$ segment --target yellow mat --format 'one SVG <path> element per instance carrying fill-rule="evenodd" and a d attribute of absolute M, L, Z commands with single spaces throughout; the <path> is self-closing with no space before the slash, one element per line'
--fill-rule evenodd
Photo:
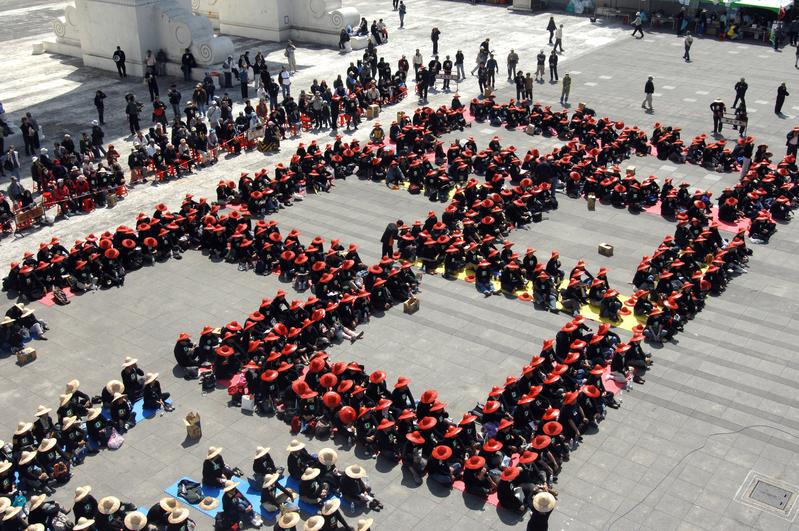
<path fill-rule="evenodd" d="M 638 325 L 642 325 L 646 323 L 646 317 L 636 317 L 632 312 L 628 315 L 621 315 L 622 320 L 615 322 L 600 316 L 599 308 L 590 304 L 586 304 L 580 307 L 580 315 L 589 320 L 602 323 L 607 323 L 614 327 L 620 328 L 631 332 Z M 519 298 L 522 294 L 527 293 L 530 297 L 532 302 L 533 292 L 532 287 L 524 290 L 517 290 L 513 294 L 501 289 L 501 283 L 497 280 L 491 280 L 495 290 L 501 290 L 504 295 L 515 298 L 522 302 L 528 302 Z M 455 278 L 462 281 L 466 281 L 467 276 L 474 275 L 474 271 L 470 269 L 464 269 L 457 274 Z M 444 274 L 444 266 L 440 265 L 435 271 L 438 274 Z M 568 285 L 568 280 L 564 279 L 558 289 L 563 289 Z M 619 299 L 624 303 L 628 301 L 631 297 L 619 295 Z M 415 260 L 414 266 L 422 269 L 422 260 Z M 560 301 L 556 304 L 559 310 L 564 311 Z M 623 306 L 631 310 L 631 306 Z"/>
<path fill-rule="evenodd" d="M 402 188 L 403 189 L 408 190 L 410 186 L 409 182 L 405 181 L 403 181 L 400 185 L 399 187 L 393 186 L 395 185 L 389 186 L 390 189 L 395 190 Z M 456 188 L 454 186 L 450 191 L 448 195 L 448 199 L 452 200 L 456 192 Z"/>

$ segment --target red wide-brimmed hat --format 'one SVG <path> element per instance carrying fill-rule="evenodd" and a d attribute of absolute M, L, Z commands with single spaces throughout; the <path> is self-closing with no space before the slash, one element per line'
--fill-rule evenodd
<path fill-rule="evenodd" d="M 485 441 L 482 448 L 487 452 L 497 452 L 501 450 L 504 444 L 492 438 Z"/>
<path fill-rule="evenodd" d="M 543 426 L 543 433 L 549 436 L 552 437 L 559 435 L 563 430 L 562 425 L 558 422 L 554 421 L 548 421 Z"/>
<path fill-rule="evenodd" d="M 437 391 L 433 390 L 426 390 L 421 396 L 421 402 L 427 404 L 431 404 L 437 399 L 438 395 Z"/>
<path fill-rule="evenodd" d="M 502 472 L 500 476 L 500 480 L 510 482 L 516 479 L 519 476 L 521 469 L 515 466 L 507 466 Z"/>
<path fill-rule="evenodd" d="M 443 445 L 439 445 L 434 448 L 431 453 L 431 456 L 435 459 L 442 461 L 444 461 L 448 459 L 452 456 L 453 452 L 451 448 Z"/>
<path fill-rule="evenodd" d="M 484 458 L 478 455 L 474 455 L 467 459 L 464 464 L 464 467 L 471 470 L 478 470 L 484 467 L 486 462 Z"/>
<path fill-rule="evenodd" d="M 547 448 L 551 443 L 551 438 L 546 435 L 538 435 L 534 437 L 534 438 L 531 444 L 532 447 L 537 450 L 541 450 Z"/>

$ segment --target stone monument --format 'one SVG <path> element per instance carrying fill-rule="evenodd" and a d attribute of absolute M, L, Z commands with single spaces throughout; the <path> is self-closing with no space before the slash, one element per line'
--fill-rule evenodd
<path fill-rule="evenodd" d="M 358 9 L 351 7 L 342 7 L 342 0 L 192 0 L 192 7 L 195 13 L 217 21 L 220 33 L 279 42 L 289 39 L 330 46 L 338 46 L 340 31 L 350 25 L 356 29 L 361 18 Z M 365 38 L 362 46 L 354 38 L 352 43 L 355 48 L 366 46 Z"/>
<path fill-rule="evenodd" d="M 180 75 L 180 58 L 187 47 L 193 53 L 199 68 L 220 63 L 235 50 L 233 44 L 228 37 L 215 37 L 210 19 L 192 14 L 190 0 L 75 0 L 75 5 L 65 7 L 64 16 L 54 21 L 55 41 L 45 41 L 44 50 L 51 53 L 58 53 L 82 58 L 84 65 L 116 72 L 116 67 L 111 56 L 118 45 L 126 53 L 126 65 L 128 74 L 142 76 L 144 72 L 144 59 L 148 49 L 156 54 L 158 50 L 164 50 L 169 60 L 167 70 L 170 75 Z"/>

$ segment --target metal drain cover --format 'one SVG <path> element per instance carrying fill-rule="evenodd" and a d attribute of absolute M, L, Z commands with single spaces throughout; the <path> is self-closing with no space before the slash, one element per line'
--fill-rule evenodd
<path fill-rule="evenodd" d="M 733 499 L 737 501 L 791 521 L 795 519 L 799 506 L 797 502 L 799 498 L 799 487 L 794 486 L 777 479 L 756 472 L 751 470 Z"/>
<path fill-rule="evenodd" d="M 791 498 L 795 493 L 777 486 L 764 480 L 756 480 L 754 487 L 749 495 L 752 499 L 770 506 L 780 511 L 784 511 Z"/>

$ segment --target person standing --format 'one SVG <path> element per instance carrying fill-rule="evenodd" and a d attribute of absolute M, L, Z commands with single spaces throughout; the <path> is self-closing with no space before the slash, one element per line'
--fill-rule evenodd
<path fill-rule="evenodd" d="M 94 100 L 94 104 L 97 110 L 98 114 L 98 120 L 101 126 L 105 124 L 104 119 L 104 100 L 106 97 L 105 93 L 98 89 L 95 94 Z"/>
<path fill-rule="evenodd" d="M 448 55 L 447 55 L 444 62 L 442 64 L 442 69 L 445 76 L 443 83 L 443 90 L 448 91 L 450 90 L 450 78 L 452 74 L 453 63 Z"/>
<path fill-rule="evenodd" d="M 147 50 L 146 55 L 144 62 L 145 66 L 145 74 L 150 74 L 154 76 L 156 75 L 156 60 L 151 50 Z"/>
<path fill-rule="evenodd" d="M 782 22 L 777 20 L 772 22 L 772 26 L 770 34 L 770 41 L 773 45 L 773 49 L 778 52 L 782 35 Z"/>
<path fill-rule="evenodd" d="M 545 67 L 546 56 L 543 51 L 542 48 L 536 58 L 537 60 L 537 65 L 535 77 L 535 80 L 543 82 L 544 81 Z"/>
<path fill-rule="evenodd" d="M 181 93 L 177 90 L 176 84 L 173 83 L 170 87 L 167 95 L 169 102 L 171 106 L 176 120 L 181 116 L 180 104 L 182 97 Z"/>
<path fill-rule="evenodd" d="M 184 53 L 181 58 L 181 69 L 184 75 L 184 81 L 190 81 L 192 68 L 196 67 L 197 64 L 195 59 L 189 48 L 185 48 Z"/>
<path fill-rule="evenodd" d="M 558 74 L 557 69 L 558 57 L 554 49 L 550 53 L 549 59 L 550 83 L 554 83 L 558 81 Z"/>
<path fill-rule="evenodd" d="M 290 74 L 286 68 L 282 66 L 279 76 L 281 84 L 282 94 L 283 92 L 284 99 L 290 97 L 290 89 L 291 83 Z"/>
<path fill-rule="evenodd" d="M 430 87 L 432 87 L 435 81 L 435 74 L 430 70 L 422 66 L 419 73 L 419 83 L 420 98 L 423 102 L 427 102 L 428 98 L 428 92 Z"/>
<path fill-rule="evenodd" d="M 553 44 L 553 40 L 554 34 L 557 28 L 557 26 L 554 20 L 555 19 L 552 15 L 549 20 L 546 28 L 549 33 L 549 39 L 548 44 Z"/>
<path fill-rule="evenodd" d="M 127 78 L 125 61 L 126 59 L 125 52 L 118 45 L 112 57 L 116 65 L 118 73 L 120 78 Z"/>
<path fill-rule="evenodd" d="M 686 34 L 684 41 L 684 50 L 685 48 L 683 59 L 687 62 L 691 62 L 690 55 L 690 49 L 693 43 L 693 38 L 689 30 Z"/>
<path fill-rule="evenodd" d="M 394 252 L 393 247 L 399 233 L 399 227 L 402 227 L 404 224 L 402 220 L 398 220 L 394 223 L 389 223 L 386 227 L 380 241 L 382 242 L 381 257 L 385 258 L 386 257 L 393 258 Z"/>
<path fill-rule="evenodd" d="M 645 97 L 641 105 L 641 107 L 646 109 L 651 112 L 653 111 L 653 107 L 652 103 L 653 99 L 653 95 L 655 91 L 653 77 L 649 76 L 645 84 Z"/>
<path fill-rule="evenodd" d="M 438 55 L 438 45 L 441 32 L 437 27 L 433 27 L 431 31 L 431 39 L 433 47 L 432 55 Z"/>
<path fill-rule="evenodd" d="M 125 111 L 128 117 L 131 135 L 135 135 L 140 128 L 139 123 L 139 115 L 141 111 L 141 105 L 135 99 L 135 97 L 132 93 L 125 96 L 127 101 Z"/>
<path fill-rule="evenodd" d="M 786 96 L 789 96 L 785 82 L 780 84 L 777 90 L 777 93 L 775 105 L 775 114 L 782 116 L 782 108 L 784 104 Z"/>
<path fill-rule="evenodd" d="M 224 81 L 224 88 L 232 88 L 232 78 L 233 60 L 233 56 L 228 56 L 222 64 L 223 77 Z"/>
<path fill-rule="evenodd" d="M 641 33 L 639 38 L 644 38 L 644 33 L 642 28 L 643 26 L 641 13 L 640 11 L 636 13 L 636 16 L 632 23 L 634 30 L 631 35 L 635 37 L 637 33 Z"/>
<path fill-rule="evenodd" d="M 531 515 L 527 527 L 527 531 L 548 531 L 548 521 L 551 514 L 557 503 L 556 499 L 547 489 L 543 489 L 533 495 L 532 502 Z"/>
<path fill-rule="evenodd" d="M 205 72 L 202 82 L 203 89 L 205 90 L 207 97 L 207 101 L 210 102 L 214 99 L 215 91 L 215 84 L 214 80 L 211 76 L 210 72 Z"/>
<path fill-rule="evenodd" d="M 495 87 L 495 75 L 498 71 L 498 64 L 493 54 L 490 54 L 488 61 L 486 62 L 487 78 L 488 83 L 492 89 Z"/>
<path fill-rule="evenodd" d="M 471 70 L 471 75 L 474 76 L 476 71 L 481 67 L 485 67 L 485 62 L 487 59 L 488 52 L 481 48 L 476 58 L 475 63 L 475 67 Z"/>
<path fill-rule="evenodd" d="M 555 33 L 555 42 L 553 50 L 557 51 L 559 49 L 560 53 L 564 51 L 562 44 L 563 34 L 563 24 L 560 24 L 557 29 Z"/>
<path fill-rule="evenodd" d="M 415 72 L 415 78 L 418 82 L 418 75 L 419 69 L 423 63 L 423 59 L 419 49 L 416 49 L 416 52 L 412 60 Z"/>
<path fill-rule="evenodd" d="M 731 108 L 737 108 L 739 100 L 742 104 L 745 104 L 745 98 L 746 92 L 748 88 L 748 84 L 746 83 L 745 78 L 742 77 L 739 82 L 736 83 L 734 87 L 735 93 L 736 94 L 734 102 Z"/>
<path fill-rule="evenodd" d="M 401 0 L 400 1 L 398 10 L 400 22 L 400 28 L 404 28 L 404 20 L 406 12 L 406 7 L 403 1 Z"/>
<path fill-rule="evenodd" d="M 726 108 L 720 97 L 715 100 L 710 104 L 710 108 L 712 112 L 713 118 L 713 135 L 720 134 L 722 130 L 722 119 Z"/>
<path fill-rule="evenodd" d="M 686 15 L 684 6 L 681 9 L 675 17 L 675 21 L 676 35 L 681 36 L 683 32 L 685 27 L 687 27 L 687 22 L 685 19 Z"/>
<path fill-rule="evenodd" d="M 43 134 L 39 125 L 30 112 L 26 112 L 26 117 L 29 123 L 32 125 L 34 133 L 33 140 L 33 144 L 36 150 L 40 150 L 40 141 L 43 136 Z"/>
<path fill-rule="evenodd" d="M 248 90 L 249 92 L 249 69 L 241 69 L 239 77 L 240 83 L 241 97 L 244 102 L 249 98 Z M 283 71 L 287 74 L 288 77 L 288 72 Z"/>
<path fill-rule="evenodd" d="M 105 133 L 101 127 L 99 122 L 95 120 L 92 122 L 91 139 L 93 149 L 96 153 L 100 154 L 101 152 L 104 157 L 106 153 L 103 143 Z"/>
<path fill-rule="evenodd" d="M 208 95 L 204 88 L 203 84 L 197 83 L 192 94 L 192 102 L 193 102 L 198 114 L 201 116 L 205 116 L 206 110 L 207 105 L 209 100 Z"/>
<path fill-rule="evenodd" d="M 36 154 L 35 148 L 34 137 L 37 133 L 32 124 L 28 121 L 27 117 L 23 117 L 20 124 L 20 128 L 23 138 L 25 153 L 26 156 L 32 156 Z"/>
<path fill-rule="evenodd" d="M 487 70 L 485 66 L 479 66 L 477 74 L 478 80 L 479 93 L 482 95 L 484 94 L 487 84 L 488 76 Z"/>
<path fill-rule="evenodd" d="M 289 40 L 286 47 L 285 54 L 288 64 L 288 71 L 291 73 L 297 73 L 296 56 L 295 58 L 296 47 L 291 40 Z"/>
<path fill-rule="evenodd" d="M 534 79 L 529 71 L 527 72 L 524 79 L 524 98 L 530 101 L 534 100 L 533 99 L 533 91 Z"/>
<path fill-rule="evenodd" d="M 166 77 L 166 65 L 168 61 L 166 53 L 163 49 L 159 49 L 155 56 L 156 66 L 156 72 L 159 77 Z"/>
<path fill-rule="evenodd" d="M 464 55 L 460 49 L 458 49 L 455 58 L 455 66 L 457 71 L 458 79 L 459 81 L 465 79 L 464 59 Z"/>
<path fill-rule="evenodd" d="M 507 58 L 508 81 L 513 80 L 516 76 L 516 69 L 519 59 L 518 55 L 513 48 L 508 55 Z"/>
<path fill-rule="evenodd" d="M 571 81 L 570 73 L 566 73 L 562 80 L 562 91 L 560 99 L 560 103 L 564 105 L 568 103 L 568 98 L 570 93 Z"/>
<path fill-rule="evenodd" d="M 524 98 L 525 86 L 525 79 L 524 74 L 520 69 L 515 75 L 513 81 L 515 86 L 516 92 L 516 98 L 519 102 Z"/>
<path fill-rule="evenodd" d="M 145 81 L 147 85 L 151 102 L 154 101 L 157 96 L 159 96 L 159 89 L 155 75 L 148 72 L 145 76 Z"/>
<path fill-rule="evenodd" d="M 346 28 L 342 28 L 340 33 L 339 44 L 339 49 L 347 52 L 347 43 L 351 40 L 350 35 Z"/>

